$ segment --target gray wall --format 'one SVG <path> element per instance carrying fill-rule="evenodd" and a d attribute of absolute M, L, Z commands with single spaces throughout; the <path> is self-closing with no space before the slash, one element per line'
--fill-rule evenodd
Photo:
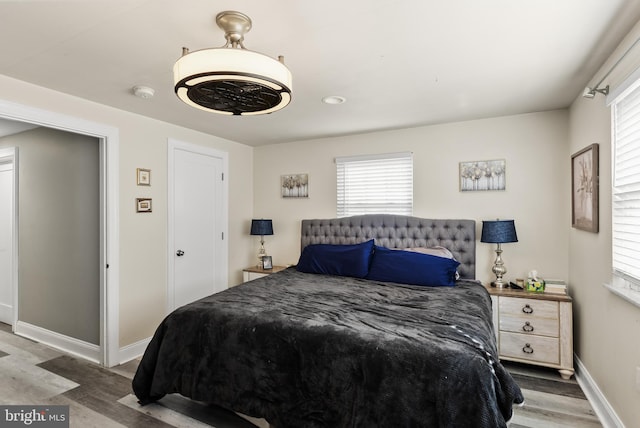
<path fill-rule="evenodd" d="M 100 310 L 99 289 L 99 141 L 95 138 L 44 128 L 0 138 L 0 147 L 18 147 L 19 167 L 19 320 L 42 328 L 97 345 L 99 341 Z"/>

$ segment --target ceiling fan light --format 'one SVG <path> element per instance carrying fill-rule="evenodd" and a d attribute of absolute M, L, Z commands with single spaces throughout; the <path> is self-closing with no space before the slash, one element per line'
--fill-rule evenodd
<path fill-rule="evenodd" d="M 222 114 L 245 115 L 266 114 L 282 109 L 291 102 L 292 74 L 283 62 L 259 53 L 244 49 L 236 33 L 230 36 L 231 29 L 227 29 L 227 46 L 220 48 L 212 48 L 189 52 L 185 48 L 183 56 L 174 63 L 174 88 L 178 97 L 187 104 L 204 110 Z M 236 22 L 246 16 L 235 12 L 222 12 L 217 18 L 219 25 L 230 25 L 229 21 L 225 21 L 225 14 L 231 14 Z M 234 25 L 233 31 L 237 31 L 239 25 Z"/>
<path fill-rule="evenodd" d="M 280 62 L 270 57 L 253 51 L 228 48 L 212 48 L 192 52 L 181 57 L 174 65 L 174 85 L 184 81 L 189 85 L 196 85 L 188 79 L 201 79 L 201 82 L 207 79 L 207 76 L 228 75 L 226 76 L 239 75 L 246 76 L 247 80 L 256 79 L 267 82 L 277 90 L 286 88 L 291 92 L 292 76 L 288 68 Z"/>

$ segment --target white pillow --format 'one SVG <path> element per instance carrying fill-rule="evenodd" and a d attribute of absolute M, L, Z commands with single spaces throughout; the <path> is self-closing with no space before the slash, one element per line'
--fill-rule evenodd
<path fill-rule="evenodd" d="M 408 251 L 415 252 L 452 259 L 454 259 L 453 254 L 449 250 L 444 247 L 440 246 L 435 246 L 433 247 L 423 247 L 407 248 L 403 250 Z"/>

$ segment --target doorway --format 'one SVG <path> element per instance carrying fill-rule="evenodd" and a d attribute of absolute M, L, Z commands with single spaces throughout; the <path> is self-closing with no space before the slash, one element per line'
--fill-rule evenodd
<path fill-rule="evenodd" d="M 228 287 L 227 246 L 226 242 L 227 230 L 227 154 L 220 151 L 173 140 L 169 140 L 168 149 L 169 168 L 168 173 L 168 205 L 169 209 L 168 218 L 169 231 L 168 248 L 168 296 L 167 301 L 168 311 L 222 290 Z"/>
<path fill-rule="evenodd" d="M 119 146 L 118 129 L 81 119 L 6 101 L 0 100 L 0 118 L 20 122 L 61 130 L 97 138 L 99 146 L 99 210 L 100 214 L 99 247 L 99 273 L 100 279 L 99 300 L 99 347 L 88 349 L 84 345 L 76 346 L 79 341 L 67 340 L 52 344 L 48 339 L 55 339 L 56 335 L 46 335 L 47 331 L 41 336 L 42 331 L 20 331 L 20 322 L 15 332 L 69 351 L 98 362 L 108 367 L 119 364 L 119 302 L 118 298 L 119 278 L 119 222 L 118 183 L 119 165 L 118 152 Z"/>
<path fill-rule="evenodd" d="M 51 341 L 55 339 L 82 345 L 84 355 L 99 361 L 100 329 L 100 257 L 99 142 L 97 138 L 44 127 L 37 128 L 3 137 L 0 144 L 18 147 L 20 164 L 16 169 L 17 185 L 18 261 L 18 299 L 16 332 L 51 345 L 63 346 Z"/>
<path fill-rule="evenodd" d="M 14 178 L 15 148 L 10 148 L 0 149 L 0 322 L 8 324 L 15 328 L 15 310 L 16 302 L 14 288 L 15 268 L 15 226 L 16 222 L 15 207 Z"/>

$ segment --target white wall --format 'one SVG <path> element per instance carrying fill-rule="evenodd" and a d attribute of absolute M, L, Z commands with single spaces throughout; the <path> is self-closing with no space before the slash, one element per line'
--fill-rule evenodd
<path fill-rule="evenodd" d="M 591 144 L 598 143 L 600 156 L 599 233 L 595 234 L 579 230 L 571 230 L 569 235 L 570 243 L 569 271 L 574 300 L 574 346 L 577 354 L 619 417 L 627 427 L 640 427 L 640 392 L 636 387 L 636 371 L 640 364 L 640 308 L 629 303 L 604 288 L 603 284 L 610 281 L 612 269 L 611 254 L 611 112 L 601 94 L 592 99 L 577 98 L 570 108 L 570 152 L 574 153 Z M 604 84 L 610 83 L 613 88 L 634 69 L 640 66 L 640 52 L 636 49 L 611 75 Z M 633 41 L 640 37 L 640 29 L 637 25 L 592 81 L 597 82 Z"/>
<path fill-rule="evenodd" d="M 87 120 L 119 129 L 120 153 L 120 190 L 120 261 L 120 270 L 120 347 L 148 338 L 166 313 L 167 263 L 167 139 L 172 138 L 229 152 L 229 286 L 242 281 L 241 269 L 252 263 L 251 248 L 252 243 L 248 235 L 248 224 L 252 216 L 252 148 L 241 144 L 91 102 L 0 75 L 0 99 Z M 152 187 L 143 189 L 136 185 L 135 170 L 139 167 L 152 169 Z M 135 214 L 135 197 L 153 197 L 153 214 Z"/>
<path fill-rule="evenodd" d="M 569 192 L 560 191 L 569 187 L 568 111 L 562 110 L 448 124 L 258 147 L 254 151 L 254 217 L 273 218 L 274 235 L 265 238 L 267 251 L 273 256 L 275 264 L 295 264 L 299 256 L 300 221 L 305 218 L 334 218 L 336 214 L 336 175 L 334 158 L 338 156 L 407 151 L 414 152 L 414 216 L 433 218 L 469 218 L 477 221 L 477 277 L 485 283 L 494 278 L 491 269 L 495 256 L 495 245 L 479 243 L 481 220 L 515 219 L 519 242 L 502 246 L 508 278 L 523 277 L 531 268 L 536 268 L 543 277 L 567 279 L 568 275 L 568 235 L 570 227 Z M 459 192 L 459 161 L 506 159 L 506 191 Z M 280 196 L 279 182 L 281 174 L 309 173 L 309 199 L 285 199 Z M 257 240 L 252 243 L 257 252 Z"/>

